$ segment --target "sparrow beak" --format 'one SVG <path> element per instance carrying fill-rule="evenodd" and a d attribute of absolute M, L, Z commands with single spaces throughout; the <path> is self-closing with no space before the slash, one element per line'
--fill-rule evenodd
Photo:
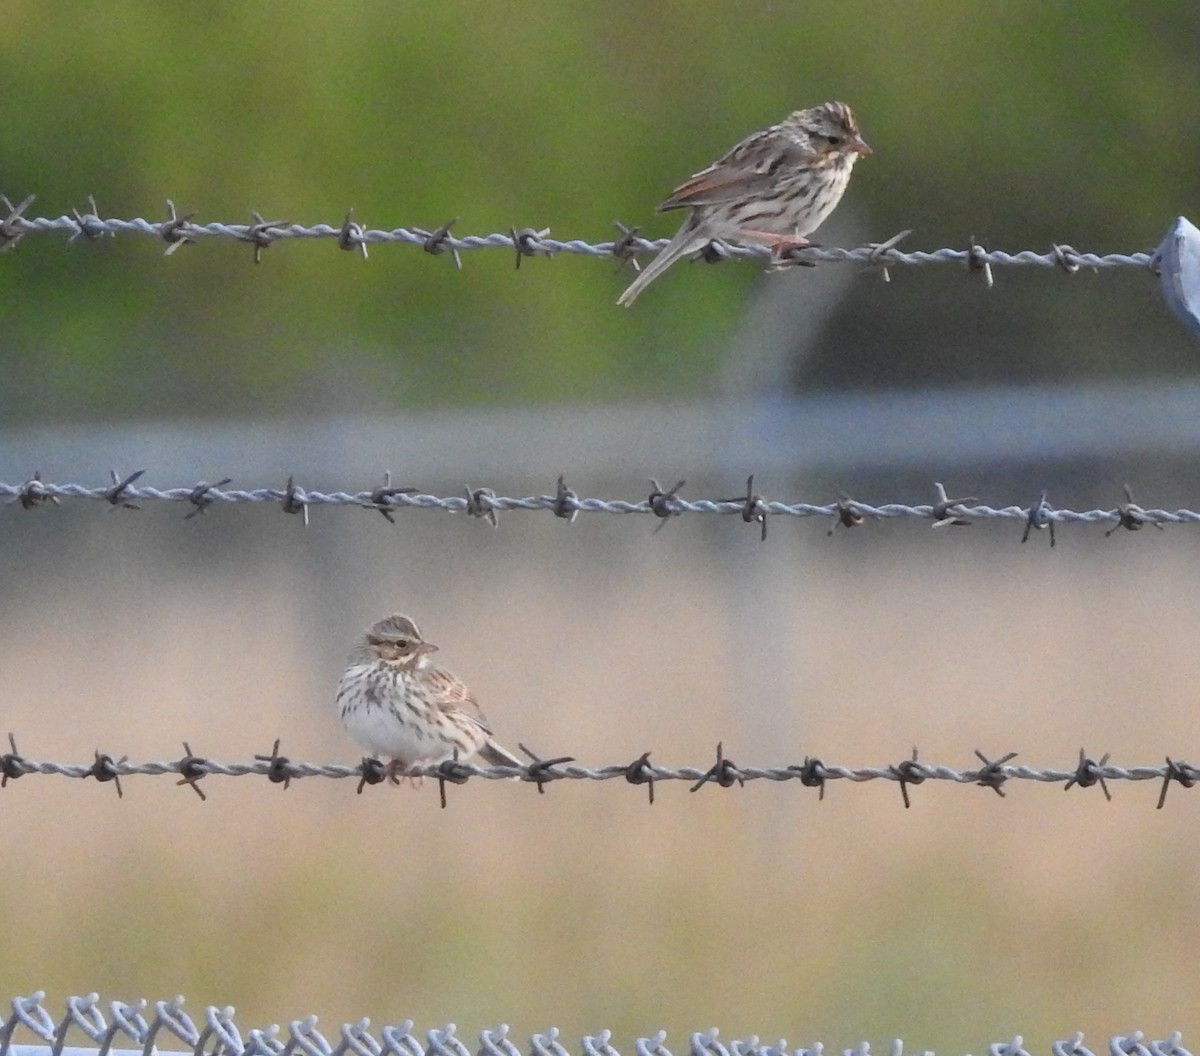
<path fill-rule="evenodd" d="M 844 148 L 847 152 L 856 153 L 864 156 L 869 155 L 874 152 L 861 136 L 857 134 L 848 141 Z"/>
<path fill-rule="evenodd" d="M 431 654 L 438 651 L 438 647 L 432 643 L 426 642 L 420 642 L 415 648 L 414 652 L 416 656 Z"/>

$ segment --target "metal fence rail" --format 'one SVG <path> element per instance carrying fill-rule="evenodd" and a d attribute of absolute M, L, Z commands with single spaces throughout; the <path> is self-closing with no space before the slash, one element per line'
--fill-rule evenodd
<path fill-rule="evenodd" d="M 160 1042 L 178 1042 L 197 1056 L 282 1056 L 295 1052 L 310 1056 L 471 1056 L 472 1050 L 458 1037 L 454 1024 L 426 1031 L 424 1043 L 414 1036 L 412 1020 L 371 1030 L 369 1018 L 342 1025 L 335 1039 L 327 1039 L 317 1028 L 317 1015 L 291 1020 L 283 1037 L 278 1025 L 248 1030 L 244 1039 L 235 1023 L 233 1007 L 206 1006 L 200 1025 L 183 1012 L 184 998 L 156 1002 L 147 1019 L 147 1001 L 102 1003 L 96 993 L 67 998 L 65 1013 L 57 1021 L 46 1008 L 44 991 L 11 1000 L 12 1013 L 0 1029 L 0 1056 L 151 1056 Z M 767 1046 L 754 1037 L 723 1043 L 716 1028 L 692 1033 L 681 1052 L 691 1056 L 823 1056 L 824 1046 L 818 1042 L 807 1048 L 790 1048 L 784 1039 Z M 531 1036 L 525 1049 L 512 1040 L 505 1024 L 479 1033 L 477 1056 L 572 1056 L 556 1028 Z M 1105 1043 L 1108 1056 L 1190 1056 L 1179 1031 L 1154 1041 L 1137 1032 L 1127 1036 L 1114 1036 Z M 579 1039 L 580 1056 L 620 1056 L 607 1030 Z M 665 1030 L 636 1040 L 632 1045 L 638 1056 L 674 1056 L 667 1047 Z M 1082 1032 L 1051 1044 L 1051 1056 L 1096 1056 L 1085 1044 Z M 1029 1056 L 1020 1035 L 987 1045 L 988 1056 Z M 843 1056 L 870 1056 L 870 1046 L 865 1042 L 843 1052 Z M 67 1046 L 71 1033 L 81 1034 L 91 1045 Z M 898 1039 L 889 1046 L 888 1056 L 903 1056 L 903 1043 Z M 12 1039 L 23 1031 L 35 1037 L 37 1044 L 22 1044 Z M 134 1048 L 118 1047 L 132 1041 Z"/>
<path fill-rule="evenodd" d="M 845 781 L 858 784 L 880 780 L 898 785 L 905 808 L 911 806 L 910 789 L 927 781 L 979 786 L 1005 797 L 1005 784 L 1013 780 L 1061 786 L 1064 790 L 1099 786 L 1106 799 L 1111 800 L 1109 781 L 1160 782 L 1157 809 L 1162 809 L 1172 783 L 1190 790 L 1200 779 L 1200 768 L 1167 755 L 1164 764 L 1123 767 L 1110 762 L 1109 752 L 1094 760 L 1083 749 L 1067 769 L 1011 765 L 1019 753 L 1011 751 L 994 759 L 975 749 L 980 766 L 963 769 L 921 761 L 916 747 L 906 759 L 873 767 L 847 767 L 807 755 L 801 762 L 775 767 L 740 766 L 725 755 L 722 743 L 717 745 L 714 762 L 699 766 L 669 767 L 650 762 L 651 751 L 634 759 L 596 768 L 577 765 L 573 756 L 544 757 L 521 745 L 530 762 L 522 766 L 483 767 L 453 760 L 437 765 L 412 766 L 403 771 L 405 777 L 437 779 L 444 808 L 448 785 L 464 784 L 473 777 L 494 780 L 518 779 L 544 792 L 545 786 L 557 780 L 622 781 L 647 787 L 649 803 L 655 802 L 655 783 L 665 781 L 688 782 L 692 793 L 707 785 L 729 788 L 755 781 L 792 782 L 816 790 L 822 800 L 830 782 Z M 184 756 L 176 760 L 136 762 L 96 750 L 89 764 L 37 761 L 22 754 L 12 733 L 8 736 L 10 751 L 0 756 L 0 789 L 23 776 L 41 774 L 111 783 L 123 797 L 122 776 L 170 776 L 178 786 L 188 786 L 204 801 L 207 797 L 200 783 L 210 776 L 238 777 L 258 776 L 287 788 L 293 780 L 314 777 L 357 780 L 356 792 L 386 782 L 389 768 L 379 759 L 364 757 L 358 766 L 296 762 L 281 753 L 278 739 L 268 753 L 254 755 L 253 762 L 225 763 L 198 756 L 185 741 Z"/>
<path fill-rule="evenodd" d="M 380 512 L 390 522 L 399 510 L 418 509 L 468 514 L 497 526 L 497 513 L 510 511 L 549 512 L 570 523 L 581 513 L 639 514 L 657 517 L 660 529 L 668 519 L 685 514 L 739 515 L 744 522 L 758 526 L 762 539 L 766 540 L 768 519 L 778 516 L 825 518 L 844 528 L 858 527 L 868 520 L 913 518 L 931 521 L 933 527 L 966 525 L 977 519 L 1013 521 L 1024 524 L 1023 543 L 1034 529 L 1047 529 L 1053 546 L 1056 524 L 1109 524 L 1109 535 L 1118 528 L 1136 531 L 1145 525 L 1200 524 L 1200 511 L 1147 509 L 1136 504 L 1127 485 L 1123 500 L 1109 510 L 1074 511 L 1052 507 L 1044 491 L 1030 506 L 982 506 L 976 497 L 950 497 L 941 483 L 934 483 L 935 502 L 921 505 L 894 503 L 873 506 L 843 495 L 836 502 L 823 504 L 771 501 L 755 491 L 753 474 L 748 478 L 744 495 L 717 499 L 684 499 L 680 493 L 687 481 L 679 481 L 667 489 L 653 479 L 648 497 L 636 501 L 580 497 L 559 476 L 555 493 L 520 498 L 497 495 L 492 488 L 467 486 L 461 496 L 435 496 L 413 487 L 393 486 L 390 473 L 385 474 L 383 484 L 371 490 L 326 492 L 303 489 L 291 475 L 283 488 L 223 490 L 232 478 L 162 489 L 136 484 L 147 470 L 139 470 L 124 477 L 111 470 L 111 484 L 97 487 L 43 481 L 38 473 L 22 484 L 0 483 L 0 498 L 27 510 L 67 500 L 101 501 L 113 509 L 138 510 L 141 502 L 177 503 L 188 507 L 187 520 L 216 504 L 277 503 L 284 512 L 300 515 L 307 525 L 310 507 L 356 507 Z"/>
<path fill-rule="evenodd" d="M 551 239 L 549 228 L 519 227 L 486 235 L 452 235 L 453 220 L 431 230 L 416 226 L 385 229 L 368 228 L 355 220 L 351 209 L 340 223 L 304 225 L 281 220 L 267 220 L 254 211 L 251 223 L 195 222 L 193 213 L 180 214 L 169 198 L 163 220 L 101 218 L 94 198 L 89 198 L 88 209 L 54 217 L 26 218 L 23 214 L 37 198 L 31 194 L 16 205 L 0 194 L 4 212 L 0 219 L 0 250 L 9 249 L 31 234 L 66 233 L 70 242 L 98 240 L 120 234 L 146 235 L 165 244 L 166 255 L 183 246 L 217 238 L 251 245 L 255 263 L 266 249 L 280 241 L 314 239 L 332 241 L 338 248 L 368 256 L 368 246 L 392 244 L 416 246 L 433 255 L 447 254 L 460 269 L 462 252 L 496 248 L 514 254 L 517 268 L 524 257 L 549 257 L 562 253 L 628 261 L 659 251 L 670 239 L 644 239 L 638 230 L 615 221 L 618 238 L 599 241 Z M 992 266 L 1032 266 L 1074 273 L 1082 268 L 1151 267 L 1156 256 L 1153 251 L 1101 254 L 1078 252 L 1069 245 L 1055 244 L 1046 252 L 1024 250 L 1013 253 L 988 249 L 971 239 L 963 249 L 946 247 L 932 251 L 902 252 L 896 246 L 912 232 L 906 230 L 882 242 L 850 249 L 810 247 L 788 253 L 787 262 L 802 265 L 819 263 L 857 263 L 885 270 L 893 266 L 955 264 L 980 274 L 990 285 Z M 712 243 L 702 255 L 711 262 L 734 258 L 779 263 L 767 248 Z"/>

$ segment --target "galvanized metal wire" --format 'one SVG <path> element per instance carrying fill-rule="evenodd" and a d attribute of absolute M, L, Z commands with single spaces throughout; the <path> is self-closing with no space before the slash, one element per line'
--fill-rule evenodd
<path fill-rule="evenodd" d="M 1013 764 L 1017 751 L 992 758 L 975 749 L 980 766 L 959 768 L 922 761 L 917 750 L 896 762 L 864 767 L 850 767 L 807 756 L 795 763 L 770 767 L 738 765 L 725 754 L 723 743 L 717 745 L 714 761 L 698 766 L 669 767 L 651 761 L 649 751 L 630 761 L 595 767 L 579 765 L 571 755 L 545 758 L 521 745 L 530 762 L 522 766 L 483 767 L 457 760 L 406 768 L 403 775 L 437 779 L 445 807 L 447 786 L 465 783 L 471 779 L 504 780 L 517 778 L 541 791 L 557 780 L 618 781 L 647 786 L 649 801 L 654 803 L 654 786 L 660 782 L 687 782 L 694 793 L 708 784 L 728 788 L 756 781 L 791 783 L 816 790 L 822 800 L 830 783 L 846 781 L 856 785 L 880 780 L 898 785 L 905 808 L 911 806 L 910 789 L 929 781 L 986 788 L 1003 797 L 1008 781 L 1026 781 L 1072 789 L 1098 785 L 1106 798 L 1111 799 L 1108 782 L 1159 782 L 1161 787 L 1157 805 L 1160 810 L 1172 783 L 1190 789 L 1200 777 L 1200 768 L 1168 755 L 1162 765 L 1121 766 L 1111 762 L 1109 753 L 1095 760 L 1082 749 L 1067 768 L 1044 768 Z M 364 757 L 358 765 L 322 764 L 295 761 L 280 753 L 280 741 L 248 762 L 225 763 L 200 756 L 185 741 L 181 759 L 136 762 L 96 750 L 91 761 L 82 764 L 40 760 L 22 754 L 12 733 L 8 734 L 10 751 L 0 756 L 0 789 L 20 778 L 36 774 L 112 783 L 118 795 L 123 795 L 121 779 L 135 776 L 172 777 L 177 785 L 190 787 L 202 800 L 207 797 L 200 783 L 210 777 L 265 777 L 271 783 L 289 787 L 293 780 L 316 777 L 355 781 L 359 795 L 368 787 L 386 783 L 389 768 L 380 759 Z"/>
<path fill-rule="evenodd" d="M 452 235 L 453 220 L 436 227 L 368 228 L 354 218 L 352 209 L 339 223 L 298 224 L 283 220 L 267 220 L 255 211 L 251 223 L 197 222 L 192 213 L 180 214 L 170 199 L 163 220 L 102 218 L 93 198 L 85 210 L 73 209 L 68 216 L 26 218 L 23 214 L 37 198 L 31 194 L 17 205 L 0 195 L 6 213 L 0 220 L 0 250 L 10 248 L 31 234 L 66 233 L 70 242 L 91 241 L 126 234 L 147 236 L 164 244 L 167 255 L 183 246 L 218 238 L 248 244 L 257 263 L 265 249 L 281 241 L 320 239 L 366 257 L 368 246 L 395 244 L 419 247 L 434 255 L 446 253 L 461 268 L 461 253 L 494 248 L 514 253 L 518 268 L 523 257 L 549 257 L 562 253 L 626 261 L 658 252 L 670 240 L 643 238 L 638 229 L 614 222 L 620 236 L 611 240 L 551 239 L 549 228 L 520 227 L 485 235 Z M 850 249 L 810 247 L 793 251 L 785 260 L 793 264 L 853 263 L 885 269 L 894 266 L 953 264 L 981 274 L 990 284 L 992 267 L 1032 266 L 1074 273 L 1083 268 L 1150 267 L 1154 251 L 1100 254 L 1077 251 L 1069 245 L 1055 244 L 1045 252 L 990 250 L 971 239 L 965 247 L 903 253 L 896 245 L 912 232 L 904 231 L 884 241 Z M 704 255 L 707 260 L 744 259 L 780 264 L 767 248 L 713 243 Z"/>
<path fill-rule="evenodd" d="M 111 470 L 109 485 L 60 484 L 41 480 L 39 473 L 21 484 L 0 482 L 0 500 L 27 509 L 58 504 L 64 500 L 87 500 L 134 511 L 143 503 L 173 503 L 187 507 L 187 520 L 215 505 L 276 503 L 285 512 L 301 515 L 307 524 L 309 509 L 323 507 L 354 507 L 377 511 L 390 521 L 402 510 L 433 510 L 466 514 L 497 524 L 497 514 L 505 512 L 549 512 L 570 523 L 581 513 L 650 515 L 662 522 L 686 514 L 714 514 L 740 516 L 745 523 L 757 525 L 765 540 L 767 520 L 777 517 L 824 518 L 845 529 L 876 520 L 917 519 L 930 521 L 934 527 L 966 525 L 974 521 L 1014 521 L 1025 524 L 1024 540 L 1033 529 L 1048 529 L 1053 543 L 1055 524 L 1101 524 L 1133 530 L 1152 525 L 1200 523 L 1200 511 L 1147 509 L 1136 504 L 1129 489 L 1114 508 L 1077 511 L 1052 507 L 1044 493 L 1028 505 L 989 506 L 972 497 L 951 497 L 940 483 L 934 483 L 935 501 L 928 504 L 889 503 L 876 506 L 843 496 L 833 503 L 771 501 L 755 491 L 753 475 L 746 482 L 745 494 L 727 498 L 686 499 L 681 493 L 686 482 L 681 480 L 668 489 L 653 479 L 647 497 L 633 500 L 579 497 L 560 476 L 554 493 L 519 497 L 502 496 L 490 487 L 466 487 L 461 495 L 436 496 L 414 487 L 394 486 L 389 473 L 382 484 L 370 490 L 305 490 L 292 475 L 284 486 L 246 490 L 228 489 L 229 479 L 159 489 L 138 483 L 145 469 L 123 476 Z"/>
<path fill-rule="evenodd" d="M 57 1020 L 46 1007 L 43 990 L 12 999 L 10 1016 L 0 1029 L 0 1056 L 144 1056 L 155 1051 L 156 1040 L 175 1040 L 197 1056 L 286 1056 L 289 1052 L 315 1056 L 471 1056 L 472 1050 L 458 1035 L 454 1023 L 426 1031 L 424 1043 L 415 1036 L 413 1020 L 372 1030 L 367 1017 L 341 1026 L 336 1037 L 326 1038 L 318 1029 L 318 1016 L 291 1019 L 285 1032 L 277 1025 L 248 1030 L 243 1039 L 232 1007 L 206 1006 L 198 1024 L 185 1013 L 183 996 L 156 1002 L 149 1010 L 147 1001 L 102 1003 L 97 993 L 67 998 L 65 1011 Z M 823 1044 L 792 1049 L 784 1039 L 765 1045 L 755 1036 L 724 1043 L 716 1028 L 693 1032 L 677 1051 L 688 1056 L 823 1056 Z M 531 1036 L 527 1044 L 520 1045 L 509 1036 L 508 1026 L 502 1024 L 478 1033 L 476 1056 L 571 1056 L 556 1027 Z M 1191 1056 L 1178 1030 L 1157 1041 L 1139 1033 L 1109 1038 L 1102 1050 L 1110 1056 Z M 620 1056 L 609 1030 L 580 1038 L 577 1050 L 582 1056 Z M 672 1056 L 665 1030 L 634 1040 L 633 1049 L 639 1056 Z M 1085 1046 L 1082 1032 L 1052 1043 L 1051 1056 L 1099 1056 Z M 986 1045 L 990 1056 L 1030 1056 L 1020 1035 Z M 845 1056 L 870 1056 L 870 1046 L 864 1041 Z M 896 1039 L 889 1047 L 887 1056 L 903 1056 L 904 1044 Z M 33 1036 L 33 1045 L 15 1040 L 23 1033 Z M 76 1033 L 89 1044 L 69 1045 Z"/>

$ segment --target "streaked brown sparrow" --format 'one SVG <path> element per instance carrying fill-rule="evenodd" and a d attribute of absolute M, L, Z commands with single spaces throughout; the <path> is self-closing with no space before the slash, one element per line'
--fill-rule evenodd
<path fill-rule="evenodd" d="M 702 248 L 713 240 L 765 244 L 775 253 L 809 244 L 806 236 L 816 230 L 837 205 L 845 191 L 856 159 L 872 152 L 860 134 L 853 112 L 844 102 L 829 102 L 792 113 L 780 123 L 752 133 L 710 166 L 692 176 L 658 207 L 660 211 L 688 208 L 691 213 L 668 245 L 658 254 L 621 295 L 617 304 L 631 305 L 643 289 L 678 259 Z"/>
<path fill-rule="evenodd" d="M 394 782 L 403 770 L 413 765 L 435 765 L 456 756 L 464 762 L 476 755 L 487 764 L 503 766 L 525 765 L 491 739 L 491 729 L 473 694 L 455 675 L 431 662 L 430 656 L 438 647 L 423 639 L 415 623 L 407 616 L 396 614 L 379 621 L 362 636 L 350 655 L 337 692 L 337 704 L 343 724 L 352 738 L 372 755 L 390 759 L 389 775 Z"/>

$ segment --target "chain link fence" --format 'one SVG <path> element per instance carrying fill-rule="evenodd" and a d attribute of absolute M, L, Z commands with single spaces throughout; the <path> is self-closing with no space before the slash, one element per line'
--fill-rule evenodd
<path fill-rule="evenodd" d="M 480 1032 L 475 1050 L 458 1037 L 454 1024 L 426 1031 L 424 1043 L 414 1035 L 412 1020 L 371 1030 L 368 1018 L 341 1027 L 336 1038 L 326 1038 L 318 1029 L 316 1015 L 290 1021 L 284 1033 L 276 1026 L 247 1030 L 244 1039 L 234 1020 L 234 1008 L 207 1006 L 198 1025 L 183 1010 L 184 998 L 156 1002 L 148 1013 L 146 1001 L 129 1004 L 115 1001 L 103 1006 L 97 993 L 67 998 L 65 1013 L 57 1020 L 46 1007 L 44 991 L 11 1000 L 12 1013 L 0 1029 L 0 1056 L 146 1056 L 157 1051 L 158 1043 L 175 1041 L 198 1056 L 434 1056 L 544 1056 L 620 1056 L 608 1030 L 581 1038 L 575 1050 L 568 1049 L 555 1028 L 531 1036 L 522 1046 L 511 1038 L 506 1025 Z M 755 1037 L 723 1043 L 716 1028 L 692 1033 L 685 1045 L 674 1050 L 687 1056 L 824 1056 L 823 1044 L 793 1049 L 782 1039 L 768 1046 Z M 1103 1046 L 1109 1056 L 1191 1056 L 1177 1031 L 1158 1041 L 1136 1032 L 1127 1036 L 1113 1036 Z M 637 1056 L 674 1056 L 664 1031 L 634 1040 L 633 1049 Z M 1051 1056 L 1098 1056 L 1085 1045 L 1082 1032 L 1051 1044 Z M 987 1045 L 988 1056 L 1030 1056 L 1020 1036 Z M 870 1056 L 870 1046 L 865 1041 L 842 1056 Z M 887 1056 L 903 1056 L 904 1044 L 896 1039 L 889 1048 Z M 67 1045 L 72 1034 L 82 1035 L 91 1045 Z M 17 1041 L 23 1031 L 34 1037 L 34 1045 Z"/>

